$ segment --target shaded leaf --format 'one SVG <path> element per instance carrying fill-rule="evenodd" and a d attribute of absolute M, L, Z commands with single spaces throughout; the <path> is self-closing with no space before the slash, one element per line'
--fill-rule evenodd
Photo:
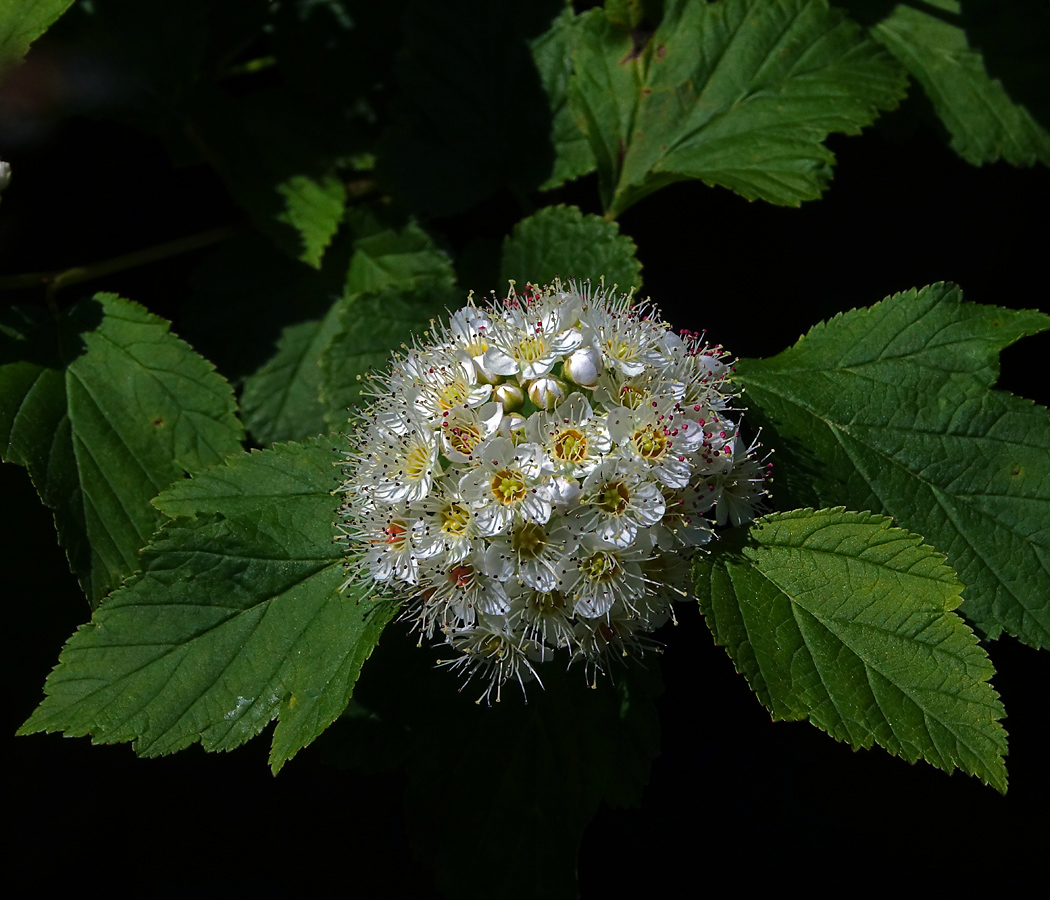
<path fill-rule="evenodd" d="M 595 169 L 596 161 L 585 134 L 580 129 L 568 100 L 567 88 L 572 72 L 572 54 L 585 16 L 575 16 L 569 4 L 554 21 L 548 31 L 531 41 L 530 47 L 544 90 L 547 94 L 551 110 L 551 140 L 554 150 L 553 170 L 548 178 L 538 187 L 542 190 L 551 190 L 566 182 L 587 174 Z"/>
<path fill-rule="evenodd" d="M 597 159 L 602 198 L 608 215 L 614 217 L 646 195 L 667 184 L 689 178 L 727 187 L 747 198 L 792 206 L 819 196 L 829 179 L 833 154 L 821 143 L 831 131 L 855 134 L 875 119 L 879 110 L 894 108 L 905 92 L 905 74 L 888 53 L 862 34 L 860 27 L 822 0 L 721 0 L 710 4 L 693 0 L 668 0 L 662 23 L 644 46 L 637 44 L 635 34 L 613 24 L 601 11 L 590 12 L 575 51 L 575 73 L 569 85 L 569 97 Z"/>
<path fill-rule="evenodd" d="M 1029 110 L 1011 97 L 1000 80 L 990 75 L 980 48 L 970 37 L 971 22 L 961 4 L 955 0 L 931 0 L 923 9 L 899 3 L 889 15 L 872 28 L 871 34 L 893 53 L 922 86 L 951 136 L 951 146 L 962 158 L 976 165 L 1003 159 L 1013 165 L 1029 166 L 1038 161 L 1050 166 L 1050 132 L 1032 116 Z M 1018 16 L 1020 11 L 995 3 L 994 17 Z M 1034 11 L 1042 16 L 1044 32 L 1047 26 L 1046 8 Z"/>
<path fill-rule="evenodd" d="M 320 398 L 322 376 L 320 360 L 331 339 L 342 327 L 341 313 L 358 294 L 392 285 L 410 287 L 428 280 L 452 281 L 453 273 L 448 259 L 418 225 L 410 223 L 400 231 L 388 228 L 372 230 L 355 240 L 341 295 L 330 295 L 331 305 L 323 315 L 285 327 L 277 343 L 277 352 L 261 367 L 246 379 L 241 401 L 246 424 L 259 442 L 299 439 L 329 430 L 325 420 L 325 409 Z M 331 286 L 330 279 L 320 277 L 313 279 L 321 289 Z"/>
<path fill-rule="evenodd" d="M 6 362 L 0 368 L 0 440 L 4 460 L 26 466 L 43 502 L 54 510 L 59 539 L 93 607 L 137 567 L 137 556 L 157 527 L 159 518 L 149 501 L 180 476 L 219 461 L 239 449 L 243 433 L 236 416 L 232 390 L 211 364 L 169 331 L 169 323 L 136 304 L 110 294 L 101 294 L 70 309 L 56 326 L 37 311 L 8 310 L 0 330 L 0 349 Z"/>
<path fill-rule="evenodd" d="M 778 471 L 790 472 L 788 503 L 841 504 L 885 513 L 944 552 L 968 589 L 961 611 L 991 638 L 1005 631 L 1037 647 L 1050 643 L 1050 413 L 1029 401 L 991 389 L 998 375 L 998 352 L 1020 338 L 1050 327 L 1050 316 L 965 303 L 954 285 L 939 284 L 895 295 L 868 309 L 854 310 L 816 326 L 793 347 L 768 360 L 740 360 L 735 373 L 746 390 L 752 418 L 762 420 L 775 435 Z"/>
<path fill-rule="evenodd" d="M 112 596 L 67 643 L 45 686 L 47 697 L 19 732 L 59 731 L 78 736 L 90 734 L 95 742 L 134 741 L 135 751 L 144 756 L 167 754 L 199 740 L 207 750 L 231 750 L 278 718 L 269 761 L 274 772 L 325 729 L 345 709 L 362 666 L 394 612 L 392 604 L 371 602 L 367 585 L 338 592 L 345 578 L 342 552 L 334 543 L 334 473 L 340 454 L 325 443 L 314 441 L 236 455 L 158 497 L 157 507 L 178 518 L 165 524 L 142 555 L 143 571 Z"/>
<path fill-rule="evenodd" d="M 746 534 L 740 529 L 696 563 L 696 585 L 701 608 L 718 644 L 723 645 L 774 719 L 808 719 L 819 728 L 859 749 L 877 744 L 911 762 L 921 758 L 946 771 L 959 767 L 1004 793 L 1006 789 L 1006 734 L 999 722 L 1005 712 L 989 682 L 995 671 L 973 633 L 955 612 L 963 586 L 941 556 L 915 535 L 894 527 L 887 517 L 842 510 L 798 510 L 761 517 Z"/>
<path fill-rule="evenodd" d="M 339 330 L 330 341 L 321 358 L 322 380 L 322 397 L 326 410 L 326 420 L 332 429 L 345 428 L 349 408 L 362 404 L 362 379 L 371 370 L 385 367 L 395 352 L 417 335 L 426 332 L 432 319 L 462 305 L 461 292 L 448 282 L 430 281 L 415 289 L 388 288 L 377 293 L 363 295 L 341 308 Z"/>
<path fill-rule="evenodd" d="M 341 222 L 346 204 L 346 192 L 337 170 L 338 156 L 352 152 L 356 144 L 349 126 L 330 118 L 318 118 L 287 90 L 271 89 L 233 99 L 216 90 L 199 93 L 192 107 L 191 134 L 222 177 L 235 201 L 246 211 L 258 228 L 290 255 L 317 269 Z"/>
<path fill-rule="evenodd" d="M 597 216 L 585 215 L 575 206 L 545 207 L 516 225 L 513 234 L 504 239 L 500 285 L 512 279 L 522 286 L 528 283 L 543 285 L 552 283 L 556 277 L 580 281 L 591 279 L 596 285 L 602 277 L 610 288 L 615 283 L 623 293 L 641 286 L 641 264 L 635 256 L 636 248 L 630 237 L 620 234 L 616 223 L 606 221 Z"/>

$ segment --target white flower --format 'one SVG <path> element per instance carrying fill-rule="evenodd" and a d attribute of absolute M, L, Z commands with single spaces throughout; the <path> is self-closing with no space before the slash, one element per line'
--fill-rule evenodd
<path fill-rule="evenodd" d="M 370 376 L 366 391 L 372 403 L 358 419 L 346 456 L 339 527 L 348 545 L 348 580 L 367 579 L 381 593 L 400 599 L 423 637 L 441 636 L 460 655 L 442 664 L 487 681 L 482 698 L 499 697 L 503 682 L 538 680 L 538 666 L 558 653 L 583 664 L 590 679 L 611 660 L 657 646 L 645 635 L 673 616 L 672 603 L 690 591 L 691 558 L 720 526 L 747 522 L 764 496 L 769 475 L 752 446 L 742 444 L 723 350 L 707 346 L 699 335 L 673 332 L 651 307 L 598 287 L 554 284 L 478 308 L 470 301 L 444 325 L 436 324 L 383 374 Z"/>
<path fill-rule="evenodd" d="M 549 477 L 554 468 L 539 446 L 532 444 L 516 444 L 504 437 L 495 437 L 478 453 L 480 464 L 464 473 L 459 483 L 460 493 L 471 507 L 479 532 L 487 537 L 506 531 L 517 519 L 540 523 L 548 522 L 551 514 L 554 489 Z"/>

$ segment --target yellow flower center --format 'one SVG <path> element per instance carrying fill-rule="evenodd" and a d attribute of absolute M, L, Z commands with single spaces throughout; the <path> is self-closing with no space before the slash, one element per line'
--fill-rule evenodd
<path fill-rule="evenodd" d="M 525 497 L 527 491 L 524 479 L 520 472 L 512 470 L 503 469 L 496 472 L 491 482 L 491 489 L 493 494 L 500 503 L 507 505 L 519 502 Z"/>
<path fill-rule="evenodd" d="M 637 453 L 645 460 L 657 460 L 663 457 L 668 445 L 668 441 L 662 430 L 653 425 L 649 425 L 642 429 L 635 431 L 631 438 Z"/>
<path fill-rule="evenodd" d="M 528 362 L 532 362 L 542 358 L 547 354 L 547 345 L 545 340 L 540 336 L 529 336 L 520 342 L 517 353 L 518 359 Z"/>
<path fill-rule="evenodd" d="M 541 555 L 547 544 L 547 535 L 542 525 L 535 523 L 525 523 L 515 529 L 512 538 L 512 546 L 521 558 L 533 559 Z"/>
<path fill-rule="evenodd" d="M 620 394 L 622 405 L 631 409 L 636 409 L 642 406 L 647 400 L 649 395 L 648 392 L 634 385 L 626 384 L 621 387 Z"/>
<path fill-rule="evenodd" d="M 425 445 L 417 444 L 406 454 L 404 466 L 404 473 L 410 480 L 420 480 L 430 469 L 431 460 L 429 450 Z"/>
<path fill-rule="evenodd" d="M 587 442 L 585 435 L 577 429 L 567 428 L 559 432 L 554 439 L 552 448 L 554 457 L 562 462 L 578 463 L 586 456 Z"/>
<path fill-rule="evenodd" d="M 457 502 L 452 502 L 445 505 L 441 511 L 441 527 L 443 532 L 460 537 L 466 532 L 470 518 L 470 512 L 465 506 Z"/>
<path fill-rule="evenodd" d="M 449 427 L 446 431 L 449 443 L 454 450 L 468 456 L 472 451 L 482 440 L 482 434 L 479 428 L 470 424 L 457 424 Z"/>
<path fill-rule="evenodd" d="M 444 386 L 438 393 L 438 399 L 439 407 L 443 410 L 449 410 L 464 403 L 469 397 L 469 388 L 463 381 L 456 381 Z"/>
<path fill-rule="evenodd" d="M 597 551 L 595 554 L 580 563 L 580 569 L 584 577 L 593 582 L 607 582 L 615 578 L 619 572 L 620 566 L 618 558 L 612 553 L 608 551 Z"/>
<path fill-rule="evenodd" d="M 621 514 L 628 508 L 630 500 L 630 493 L 626 485 L 621 481 L 615 481 L 604 484 L 598 493 L 597 506 L 602 510 L 610 514 L 617 515 Z"/>

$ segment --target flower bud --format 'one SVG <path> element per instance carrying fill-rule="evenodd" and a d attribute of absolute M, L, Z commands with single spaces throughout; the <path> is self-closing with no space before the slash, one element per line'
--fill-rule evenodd
<path fill-rule="evenodd" d="M 528 395 L 530 400 L 539 408 L 543 410 L 551 410 L 568 395 L 568 385 L 563 381 L 552 376 L 543 376 L 532 381 L 528 385 Z"/>
<path fill-rule="evenodd" d="M 604 367 L 600 351 L 593 347 L 584 347 L 576 350 L 564 363 L 562 369 L 563 376 L 584 388 L 592 388 L 596 386 L 599 376 L 603 373 Z"/>
<path fill-rule="evenodd" d="M 515 384 L 507 382 L 499 385 L 493 390 L 493 399 L 501 404 L 505 412 L 516 412 L 522 409 L 524 402 L 524 393 L 521 387 Z"/>

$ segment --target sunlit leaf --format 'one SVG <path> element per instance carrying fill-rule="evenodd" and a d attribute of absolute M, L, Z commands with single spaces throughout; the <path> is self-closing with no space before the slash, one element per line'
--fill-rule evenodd
<path fill-rule="evenodd" d="M 963 586 L 941 556 L 911 533 L 893 527 L 889 519 L 869 513 L 804 509 L 762 517 L 746 532 L 739 530 L 720 543 L 711 555 L 699 557 L 696 567 L 698 598 L 709 627 L 775 719 L 803 719 L 859 749 L 875 743 L 911 762 L 921 758 L 946 771 L 959 767 L 1005 793 L 1006 734 L 999 721 L 1005 713 L 989 681 L 995 671 L 972 632 L 955 612 Z"/>
<path fill-rule="evenodd" d="M 855 310 L 816 326 L 793 347 L 768 360 L 740 360 L 735 374 L 747 390 L 749 417 L 767 424 L 766 438 L 777 448 L 774 471 L 784 473 L 779 505 L 841 505 L 886 513 L 944 553 L 967 589 L 961 611 L 991 638 L 1004 630 L 1037 647 L 1050 643 L 1050 412 L 1030 401 L 991 389 L 999 373 L 998 352 L 1020 338 L 1050 327 L 1050 316 L 965 303 L 957 286 L 939 284 L 895 295 L 870 308 Z"/>
<path fill-rule="evenodd" d="M 822 143 L 830 132 L 857 133 L 883 110 L 893 108 L 904 94 L 905 74 L 888 53 L 863 34 L 860 27 L 821 0 L 668 0 L 661 24 L 649 39 L 616 25 L 598 10 L 589 14 L 574 54 L 575 72 L 568 88 L 571 104 L 597 158 L 602 197 L 608 215 L 615 216 L 651 192 L 673 182 L 690 178 L 729 188 L 747 198 L 792 206 L 819 196 L 829 180 L 833 154 Z"/>
<path fill-rule="evenodd" d="M 527 283 L 542 285 L 553 282 L 556 277 L 581 281 L 589 279 L 596 285 L 601 277 L 610 288 L 615 283 L 623 293 L 641 286 L 641 265 L 635 255 L 636 247 L 630 237 L 620 234 L 618 226 L 597 216 L 585 216 L 577 207 L 556 206 L 544 208 L 519 223 L 504 241 L 500 284 L 505 286 L 508 280 L 514 279 L 521 288 Z"/>
<path fill-rule="evenodd" d="M 183 474 L 217 462 L 240 448 L 242 432 L 230 386 L 205 359 L 169 331 L 169 323 L 131 302 L 110 294 L 101 294 L 70 309 L 56 325 L 40 312 L 8 310 L 0 329 L 0 443 L 5 461 L 26 465 L 44 503 L 54 510 L 60 542 L 93 607 L 138 566 L 137 556 L 157 527 L 159 516 L 149 501 Z"/>
<path fill-rule="evenodd" d="M 331 495 L 339 453 L 327 443 L 316 441 L 237 455 L 164 493 L 156 504 L 175 519 L 165 525 L 142 555 L 143 571 L 117 592 L 70 638 L 45 686 L 47 697 L 19 733 L 59 731 L 78 736 L 90 734 L 95 742 L 131 741 L 144 757 L 171 753 L 199 740 L 207 750 L 230 750 L 259 733 L 272 719 L 278 719 L 269 760 L 274 772 L 325 729 L 345 708 L 363 664 L 395 610 L 390 603 L 373 601 L 365 584 L 338 592 L 345 578 L 342 550 L 333 543 L 336 500 Z"/>

